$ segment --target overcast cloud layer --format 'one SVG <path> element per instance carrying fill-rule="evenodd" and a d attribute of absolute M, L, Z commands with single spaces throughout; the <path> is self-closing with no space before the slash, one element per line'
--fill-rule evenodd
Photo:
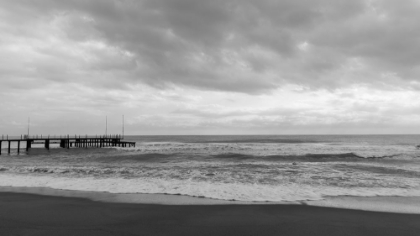
<path fill-rule="evenodd" d="M 349 0 L 345 1 L 329 0 L 211 0 L 64 0 L 20 0 L 12 1 L 0 0 L 0 103 L 2 110 L 0 117 L 0 133 L 25 134 L 27 117 L 31 116 L 33 133 L 56 134 L 103 133 L 105 116 L 109 117 L 109 131 L 115 133 L 120 132 L 121 115 L 125 114 L 128 134 L 266 134 L 323 133 L 420 133 L 420 0 Z"/>

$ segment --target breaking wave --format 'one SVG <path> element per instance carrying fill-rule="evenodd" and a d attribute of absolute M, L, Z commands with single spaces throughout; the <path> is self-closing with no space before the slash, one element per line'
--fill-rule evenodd
<path fill-rule="evenodd" d="M 364 141 L 365 137 L 349 138 L 353 142 L 326 142 L 318 140 L 312 136 L 300 139 L 292 138 L 288 139 L 267 137 L 262 138 L 233 136 L 229 138 L 223 137 L 210 138 L 196 137 L 167 137 L 163 142 L 161 137 L 152 137 L 153 142 L 137 141 L 136 148 L 71 149 L 31 150 L 29 154 L 11 155 L 1 155 L 0 160 L 0 186 L 22 186 L 49 187 L 59 189 L 94 191 L 102 191 L 116 193 L 156 193 L 177 194 L 227 200 L 250 201 L 287 201 L 316 200 L 331 196 L 353 195 L 358 196 L 420 196 L 420 150 L 413 145 L 391 139 L 384 143 L 377 141 L 369 143 Z"/>
<path fill-rule="evenodd" d="M 396 166 L 384 163 L 324 162 L 299 162 L 295 163 L 285 162 L 278 163 L 260 162 L 236 162 L 228 163 L 224 162 L 158 163 L 141 163 L 137 165 L 130 163 L 123 166 L 96 165 L 86 166 L 0 166 L 0 186 L 26 186 L 47 187 L 72 190 L 101 191 L 116 193 L 155 193 L 178 194 L 228 200 L 249 201 L 286 201 L 317 200 L 329 196 L 353 195 L 358 196 L 420 196 L 420 172 L 417 166 L 407 164 Z"/>

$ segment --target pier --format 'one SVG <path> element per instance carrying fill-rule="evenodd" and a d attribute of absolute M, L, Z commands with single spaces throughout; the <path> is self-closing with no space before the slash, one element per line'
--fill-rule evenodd
<path fill-rule="evenodd" d="M 20 153 L 22 147 L 21 143 L 25 143 L 25 150 L 29 151 L 33 144 L 42 144 L 49 151 L 51 144 L 59 144 L 59 148 L 86 148 L 93 147 L 97 148 L 110 147 L 135 147 L 135 142 L 123 141 L 123 135 L 100 135 L 90 136 L 86 135 L 82 136 L 81 135 L 77 136 L 77 135 L 72 136 L 68 135 L 64 136 L 42 136 L 34 135 L 32 136 L 22 135 L 19 137 L 12 137 L 2 135 L 0 142 L 0 156 L 2 153 L 2 146 L 4 142 L 7 146 L 7 153 L 10 154 L 11 148 L 12 143 L 17 143 L 17 153 Z"/>

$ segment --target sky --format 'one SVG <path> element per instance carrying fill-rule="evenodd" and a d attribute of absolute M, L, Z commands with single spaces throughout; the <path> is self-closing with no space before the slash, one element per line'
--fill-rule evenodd
<path fill-rule="evenodd" d="M 28 117 L 30 117 L 30 134 L 105 134 L 107 118 L 108 133 L 122 133 L 122 119 L 124 114 L 125 134 L 155 135 L 174 134 L 239 134 L 420 134 L 420 1 L 414 0 L 168 0 L 0 0 L 0 134 L 18 135 L 27 133 Z"/>

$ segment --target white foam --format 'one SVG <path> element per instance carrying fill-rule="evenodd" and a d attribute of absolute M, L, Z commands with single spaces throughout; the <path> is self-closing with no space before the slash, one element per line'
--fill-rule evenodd
<path fill-rule="evenodd" d="M 116 166 L 102 165 L 96 163 L 86 166 L 51 166 L 47 165 L 35 166 L 4 165 L 0 167 L 1 174 L 10 175 L 25 175 L 37 177 L 41 175 L 52 179 L 56 178 L 85 179 L 94 178 L 98 180 L 103 179 L 114 181 L 129 179 L 149 188 L 137 190 L 143 193 L 152 193 L 156 192 L 163 193 L 180 194 L 209 197 L 209 194 L 217 194 L 213 198 L 244 200 L 240 197 L 244 194 L 247 201 L 271 200 L 275 194 L 270 190 L 278 188 L 294 191 L 297 196 L 313 196 L 313 192 L 318 197 L 324 195 L 331 196 L 351 194 L 356 196 L 370 188 L 372 193 L 379 189 L 386 189 L 392 192 L 406 190 L 420 189 L 418 165 L 408 164 L 391 165 L 378 162 L 357 163 L 335 162 L 301 162 L 296 165 L 290 163 L 262 162 L 241 163 L 204 162 L 160 163 L 135 163 L 120 164 Z M 225 188 L 235 188 L 239 197 L 233 194 L 223 195 L 219 194 L 226 192 Z M 300 192 L 300 186 L 308 189 L 309 193 Z M 188 189 L 185 185 L 197 186 L 195 190 Z M 210 189 L 209 193 L 205 192 L 198 187 Z M 119 191 L 130 192 L 130 187 Z M 262 200 L 259 192 L 264 196 Z"/>
<path fill-rule="evenodd" d="M 70 177 L 38 175 L 26 175 L 2 173 L 0 180 L 0 186 L 29 187 L 47 187 L 56 189 L 118 193 L 155 193 L 178 194 L 192 196 L 197 196 L 216 199 L 246 201 L 270 201 L 274 202 L 289 201 L 320 200 L 328 196 L 420 196 L 420 188 L 394 188 L 368 187 L 364 188 L 360 187 L 349 188 L 330 186 L 313 186 L 305 184 L 284 183 L 275 186 L 271 185 L 246 184 L 242 183 L 215 183 L 202 181 L 184 180 L 169 180 L 153 178 L 137 178 L 133 179 L 115 178 L 106 178 L 84 177 L 80 178 Z"/>
<path fill-rule="evenodd" d="M 331 207 L 349 209 L 363 210 L 383 212 L 405 213 L 408 214 L 420 214 L 420 197 L 407 197 L 382 196 L 378 197 L 336 197 L 328 198 L 324 200 L 316 201 L 310 201 L 304 203 L 312 206 Z"/>

